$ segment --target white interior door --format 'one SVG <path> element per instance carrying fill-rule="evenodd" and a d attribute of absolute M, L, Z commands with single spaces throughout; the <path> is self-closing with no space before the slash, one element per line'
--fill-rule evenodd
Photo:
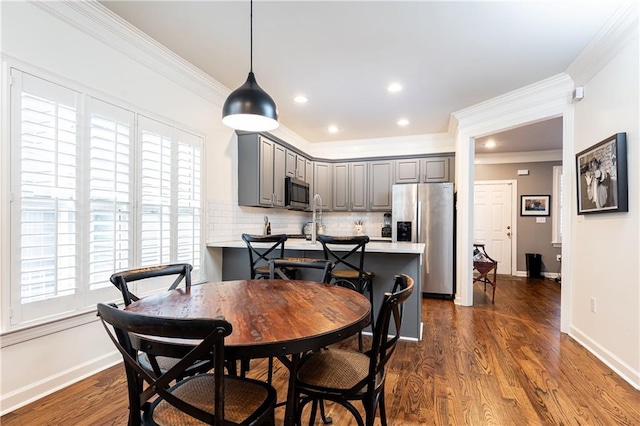
<path fill-rule="evenodd" d="M 487 253 L 498 262 L 498 274 L 512 274 L 513 239 L 514 235 L 513 222 L 514 205 L 513 200 L 513 184 L 509 182 L 495 183 L 489 181 L 485 182 L 475 182 L 474 189 L 474 243 L 484 243 Z"/>

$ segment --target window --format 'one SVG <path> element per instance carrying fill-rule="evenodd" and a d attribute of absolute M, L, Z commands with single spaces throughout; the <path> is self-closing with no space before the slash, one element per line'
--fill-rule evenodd
<path fill-rule="evenodd" d="M 553 225 L 552 232 L 552 244 L 557 247 L 560 247 L 562 243 L 562 216 L 563 180 L 562 166 L 553 166 L 553 181 L 552 208 L 551 212 Z"/>
<path fill-rule="evenodd" d="M 117 270 L 173 262 L 191 263 L 194 267 L 194 280 L 198 280 L 201 246 L 201 160 L 202 138 L 49 81 L 11 69 L 11 205 L 10 226 L 11 286 L 9 296 L 10 327 L 22 326 L 62 317 L 93 308 L 96 302 L 117 299 L 119 294 L 109 281 L 110 275 Z M 140 294 L 164 287 L 164 283 L 146 283 L 147 287 L 132 289 Z"/>

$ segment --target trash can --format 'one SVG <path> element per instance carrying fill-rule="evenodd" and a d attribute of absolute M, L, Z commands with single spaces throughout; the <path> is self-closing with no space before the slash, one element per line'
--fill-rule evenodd
<path fill-rule="evenodd" d="M 527 276 L 530 278 L 542 278 L 541 271 L 541 254 L 537 253 L 525 253 L 526 258 Z"/>

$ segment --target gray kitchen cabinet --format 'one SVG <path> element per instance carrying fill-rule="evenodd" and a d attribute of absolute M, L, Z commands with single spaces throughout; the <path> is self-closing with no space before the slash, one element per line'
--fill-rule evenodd
<path fill-rule="evenodd" d="M 333 168 L 331 163 L 319 162 L 313 162 L 313 184 L 312 186 L 313 190 L 310 196 L 310 209 L 313 204 L 313 198 L 315 194 L 320 194 L 322 201 L 322 205 L 323 211 L 330 211 L 332 203 L 332 183 L 333 179 L 332 172 Z"/>
<path fill-rule="evenodd" d="M 401 159 L 395 161 L 395 176 L 394 183 L 398 184 L 405 183 L 420 183 L 421 181 L 420 171 L 421 159 L 416 158 L 414 159 Z"/>
<path fill-rule="evenodd" d="M 392 207 L 392 186 L 394 182 L 394 161 L 388 161 L 375 161 L 369 163 L 369 193 L 367 211 L 390 211 Z"/>
<path fill-rule="evenodd" d="M 296 179 L 306 181 L 306 159 L 303 155 L 299 154 L 294 151 L 287 149 L 286 152 L 286 168 L 285 175 Z"/>
<path fill-rule="evenodd" d="M 350 184 L 349 199 L 349 211 L 367 211 L 368 207 L 368 176 L 368 163 L 366 162 L 349 163 L 349 180 Z"/>
<path fill-rule="evenodd" d="M 295 178 L 297 178 L 296 174 L 297 162 L 297 153 L 290 150 L 286 150 L 286 159 L 285 172 L 285 176 Z"/>
<path fill-rule="evenodd" d="M 274 198 L 273 207 L 285 207 L 285 180 L 286 154 L 287 150 L 283 147 L 275 143 L 274 150 L 273 172 L 274 188 Z"/>
<path fill-rule="evenodd" d="M 296 170 L 295 175 L 296 179 L 304 181 L 306 181 L 306 161 L 308 161 L 304 156 L 297 154 L 296 155 Z"/>
<path fill-rule="evenodd" d="M 333 175 L 332 186 L 333 190 L 332 207 L 333 211 L 349 211 L 349 163 L 337 163 L 333 165 Z"/>
<path fill-rule="evenodd" d="M 269 139 L 257 134 L 238 135 L 238 205 L 245 206 L 284 207 L 284 185 L 286 154 L 286 149 Z"/>
<path fill-rule="evenodd" d="M 439 182 L 450 182 L 449 165 L 451 157 L 430 157 L 422 160 L 422 164 L 421 165 L 423 177 L 422 182 L 426 183 Z"/>
<path fill-rule="evenodd" d="M 313 162 L 310 160 L 305 158 L 305 176 L 304 180 L 310 185 L 310 188 L 313 188 Z"/>

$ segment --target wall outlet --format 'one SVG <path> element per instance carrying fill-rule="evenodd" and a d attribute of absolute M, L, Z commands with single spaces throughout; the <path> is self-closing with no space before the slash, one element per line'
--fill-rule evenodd
<path fill-rule="evenodd" d="M 596 311 L 596 301 L 595 297 L 591 297 L 590 300 L 590 308 L 591 312 L 595 313 Z"/>
<path fill-rule="evenodd" d="M 561 254 L 557 254 L 556 256 L 556 260 L 559 262 L 561 262 Z"/>

